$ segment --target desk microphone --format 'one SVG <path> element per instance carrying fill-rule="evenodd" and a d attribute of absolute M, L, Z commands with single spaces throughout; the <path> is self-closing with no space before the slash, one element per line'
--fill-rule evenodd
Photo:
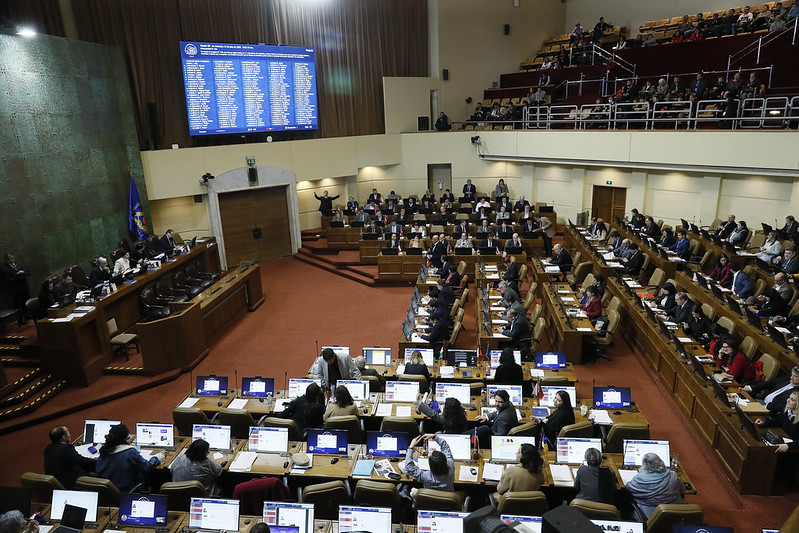
<path fill-rule="evenodd" d="M 288 391 L 287 378 L 287 371 L 284 371 L 284 391 Z"/>
<path fill-rule="evenodd" d="M 238 390 L 238 386 L 237 369 L 234 369 L 234 385 L 235 389 L 232 391 L 235 397 L 235 391 Z"/>
<path fill-rule="evenodd" d="M 194 388 L 192 372 L 192 368 L 189 369 L 190 377 L 190 397 L 194 395 Z"/>

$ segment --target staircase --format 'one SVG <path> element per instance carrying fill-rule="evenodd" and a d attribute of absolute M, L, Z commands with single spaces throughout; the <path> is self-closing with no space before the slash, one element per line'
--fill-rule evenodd
<path fill-rule="evenodd" d="M 364 285 L 373 287 L 379 283 L 376 265 L 366 265 L 361 263 L 359 251 L 348 250 L 333 250 L 328 248 L 326 239 L 318 234 L 318 230 L 302 231 L 302 241 L 303 245 L 293 257 L 297 260 Z"/>

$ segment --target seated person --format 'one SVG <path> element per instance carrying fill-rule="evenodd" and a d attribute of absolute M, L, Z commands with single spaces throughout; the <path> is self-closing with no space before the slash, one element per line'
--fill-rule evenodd
<path fill-rule="evenodd" d="M 513 233 L 512 237 L 506 241 L 506 243 L 505 247 L 508 248 L 521 248 L 522 246 L 522 241 L 518 233 Z"/>
<path fill-rule="evenodd" d="M 383 214 L 379 208 L 375 208 L 374 216 L 373 221 L 377 223 L 377 224 L 381 226 L 385 226 L 387 222 L 387 217 Z"/>
<path fill-rule="evenodd" d="M 328 405 L 323 415 L 323 420 L 326 421 L 332 416 L 337 416 L 358 415 L 358 408 L 346 386 L 340 385 L 335 388 L 333 400 Z"/>
<path fill-rule="evenodd" d="M 477 435 L 481 448 L 489 448 L 491 443 L 491 435 L 507 435 L 510 430 L 518 424 L 518 419 L 515 406 L 510 401 L 509 393 L 503 389 L 499 389 L 495 393 L 496 410 L 487 415 L 480 415 L 474 420 L 483 425 L 479 425 L 476 430 Z"/>
<path fill-rule="evenodd" d="M 707 347 L 711 339 L 713 328 L 713 323 L 704 313 L 700 305 L 694 305 L 691 312 L 691 317 L 688 322 L 687 332 L 698 342 Z"/>
<path fill-rule="evenodd" d="M 530 203 L 526 200 L 524 196 L 520 196 L 517 202 L 514 204 L 513 211 L 518 212 L 522 212 L 526 210 L 525 208 L 529 208 L 530 207 Z"/>
<path fill-rule="evenodd" d="M 172 255 L 174 251 L 175 244 L 174 237 L 174 230 L 168 229 L 165 233 L 159 240 L 157 249 L 158 253 L 163 253 L 167 255 Z"/>
<path fill-rule="evenodd" d="M 515 360 L 512 347 L 509 346 L 503 349 L 499 362 L 499 366 L 495 369 L 493 383 L 501 385 L 525 385 L 523 369 Z"/>
<path fill-rule="evenodd" d="M 487 198 L 486 197 L 482 197 L 477 203 L 475 207 L 475 212 L 479 212 L 482 208 L 483 209 L 487 211 L 491 209 L 491 205 Z"/>
<path fill-rule="evenodd" d="M 573 265 L 573 261 L 571 256 L 567 250 L 560 244 L 555 244 L 553 247 L 553 258 L 550 262 L 550 264 L 558 266 L 563 273 L 570 271 Z"/>
<path fill-rule="evenodd" d="M 747 225 L 745 221 L 742 220 L 738 222 L 736 229 L 732 232 L 727 240 L 732 244 L 739 247 L 744 245 L 748 236 L 748 230 Z"/>
<path fill-rule="evenodd" d="M 93 287 L 106 281 L 110 281 L 112 277 L 111 271 L 108 265 L 108 260 L 104 257 L 98 257 L 95 265 L 92 269 L 89 276 L 90 286 Z"/>
<path fill-rule="evenodd" d="M 716 266 L 709 276 L 720 285 L 725 288 L 731 288 L 733 275 L 730 269 L 729 257 L 723 253 L 719 258 L 719 260 Z"/>
<path fill-rule="evenodd" d="M 722 343 L 717 360 L 717 366 L 733 377 L 738 383 L 746 383 L 754 381 L 755 377 L 755 371 L 753 365 L 743 353 L 739 351 L 737 345 L 730 336 L 716 341 Z"/>
<path fill-rule="evenodd" d="M 603 242 L 607 239 L 608 235 L 607 228 L 606 224 L 601 220 L 599 220 L 596 225 L 595 231 L 593 235 L 598 241 Z"/>
<path fill-rule="evenodd" d="M 613 249 L 613 252 L 615 256 L 621 259 L 628 259 L 631 254 L 630 245 L 633 243 L 628 239 L 624 238 L 618 246 Z"/>
<path fill-rule="evenodd" d="M 222 473 L 222 466 L 216 461 L 209 457 L 209 443 L 201 438 L 192 442 L 183 454 L 178 454 L 168 468 L 171 470 L 173 483 L 174 482 L 199 480 L 210 495 L 215 493 L 214 486 L 216 481 Z"/>
<path fill-rule="evenodd" d="M 792 392 L 799 392 L 799 366 L 793 366 L 790 376 L 780 377 L 766 381 L 759 381 L 742 387 L 743 391 L 749 392 L 754 395 L 759 393 L 768 392 L 763 401 L 767 408 L 773 416 L 785 409 L 788 398 Z"/>
<path fill-rule="evenodd" d="M 446 202 L 450 202 L 452 203 L 456 201 L 456 199 L 454 195 L 450 190 L 451 189 L 447 188 L 441 198 L 442 203 Z"/>
<path fill-rule="evenodd" d="M 526 219 L 522 222 L 521 231 L 522 234 L 526 234 L 535 233 L 540 229 L 540 227 L 536 219 L 531 217 Z M 522 217 L 525 215 L 522 213 Z"/>
<path fill-rule="evenodd" d="M 542 425 L 543 434 L 550 446 L 555 447 L 557 436 L 563 427 L 575 423 L 574 412 L 569 394 L 564 389 L 556 392 L 553 402 L 555 410 L 547 417 L 543 419 L 532 417 L 532 421 Z"/>
<path fill-rule="evenodd" d="M 465 410 L 458 399 L 450 397 L 445 399 L 443 407 L 440 413 L 436 413 L 432 408 L 425 403 L 420 401 L 418 404 L 418 408 L 424 415 L 429 417 L 435 422 L 444 428 L 444 433 L 449 434 L 463 434 L 468 430 Z"/>
<path fill-rule="evenodd" d="M 385 388 L 385 379 L 382 374 L 373 368 L 366 368 L 366 360 L 363 355 L 358 355 L 360 356 L 355 357 L 356 364 L 361 374 L 362 379 L 366 376 L 371 376 L 376 377 L 378 381 L 378 385 L 375 389 L 372 383 L 373 390 L 377 392 L 383 392 Z"/>
<path fill-rule="evenodd" d="M 113 276 L 121 275 L 125 273 L 132 268 L 131 265 L 131 256 L 130 252 L 125 252 L 123 256 L 116 260 L 113 271 Z M 134 261 L 133 265 L 135 268 L 136 264 Z"/>
<path fill-rule="evenodd" d="M 732 280 L 731 289 L 734 295 L 743 300 L 745 300 L 752 295 L 753 291 L 751 283 L 747 275 L 740 267 L 737 263 L 730 263 L 730 270 L 732 274 Z"/>
<path fill-rule="evenodd" d="M 96 467 L 97 476 L 108 479 L 122 492 L 129 492 L 147 480 L 147 474 L 163 461 L 165 455 L 160 452 L 148 460 L 144 459 L 136 448 L 128 444 L 129 432 L 127 427 L 123 423 L 111 427 L 104 444 L 100 449 Z"/>
<path fill-rule="evenodd" d="M 97 461 L 80 455 L 72 444 L 70 432 L 66 426 L 60 425 L 52 428 L 49 433 L 50 442 L 44 450 L 44 474 L 52 475 L 67 489 L 73 489 L 77 478 L 94 472 Z"/>
<path fill-rule="evenodd" d="M 666 282 L 661 288 L 659 295 L 656 297 L 655 302 L 657 305 L 658 310 L 662 311 L 669 316 L 673 316 L 676 308 L 676 287 L 670 282 Z"/>
<path fill-rule="evenodd" d="M 78 285 L 74 283 L 71 275 L 67 271 L 62 275 L 62 279 L 53 287 L 53 297 L 59 301 L 68 296 L 75 297 L 79 291 Z"/>
<path fill-rule="evenodd" d="M 523 313 L 520 314 L 517 309 L 511 308 L 507 310 L 507 316 L 509 323 L 502 331 L 502 335 L 506 336 L 511 338 L 513 347 L 525 353 L 529 351 L 531 347 L 531 334 L 529 321 Z"/>
<path fill-rule="evenodd" d="M 400 224 L 407 224 L 412 221 L 412 217 L 403 206 L 395 217 L 396 222 Z"/>
<path fill-rule="evenodd" d="M 446 440 L 434 434 L 417 435 L 408 446 L 404 465 L 406 473 L 415 480 L 420 481 L 425 489 L 433 489 L 454 492 L 454 479 L 455 473 L 454 460 L 448 444 Z M 429 471 L 421 469 L 413 459 L 414 451 L 423 439 L 427 441 L 433 439 L 441 449 L 430 452 L 428 457 Z M 413 490 L 410 495 L 416 495 Z"/>
<path fill-rule="evenodd" d="M 652 216 L 645 216 L 645 224 L 641 230 L 641 234 L 654 239 L 657 240 L 660 238 L 662 232 L 659 226 L 655 222 Z"/>
<path fill-rule="evenodd" d="M 675 295 L 675 306 L 670 316 L 672 317 L 674 322 L 682 325 L 687 324 L 691 316 L 691 311 L 693 307 L 693 304 L 685 292 L 677 292 Z"/>
<path fill-rule="evenodd" d="M 421 242 L 419 237 L 415 236 L 410 242 L 409 248 L 422 248 L 422 242 Z"/>
<path fill-rule="evenodd" d="M 479 225 L 481 225 L 483 220 L 487 220 L 489 218 L 488 215 L 488 210 L 484 207 L 480 207 L 476 212 L 474 218 L 474 222 Z"/>
<path fill-rule="evenodd" d="M 685 231 L 681 229 L 677 231 L 677 239 L 675 243 L 668 248 L 670 250 L 674 252 L 681 258 L 687 261 L 690 257 L 690 242 L 687 236 Z"/>
<path fill-rule="evenodd" d="M 539 490 L 544 481 L 544 475 L 542 470 L 543 460 L 537 449 L 532 444 L 524 443 L 519 446 L 516 454 L 516 458 L 519 464 L 509 465 L 504 469 L 500 480 L 497 486 L 497 491 L 495 498 L 498 504 L 506 493 L 511 492 L 535 491 Z"/>
<path fill-rule="evenodd" d="M 509 220 L 501 220 L 497 226 L 497 234 L 500 236 L 507 233 L 511 233 L 513 231 L 513 227 Z"/>
<path fill-rule="evenodd" d="M 47 309 L 56 303 L 53 290 L 54 286 L 52 280 L 48 279 L 42 283 L 37 299 L 39 306 L 32 319 L 36 320 L 47 317 Z"/>
<path fill-rule="evenodd" d="M 612 469 L 606 466 L 602 466 L 602 454 L 597 448 L 588 448 L 584 454 L 585 463 L 579 467 L 575 476 L 575 488 L 577 492 L 576 498 L 600 503 L 613 504 L 616 490 L 617 479 Z"/>
<path fill-rule="evenodd" d="M 788 436 L 792 442 L 779 444 L 775 451 L 778 453 L 782 453 L 799 450 L 799 392 L 791 392 L 786 401 L 785 409 L 781 411 L 775 416 L 768 417 L 755 420 L 755 424 L 762 427 L 780 427 Z"/>
<path fill-rule="evenodd" d="M 316 378 L 322 385 L 327 390 L 340 379 L 351 380 L 359 380 L 361 377 L 360 372 L 354 360 L 346 354 L 337 354 L 330 348 L 325 348 L 317 359 L 314 366 L 316 370 Z"/>
<path fill-rule="evenodd" d="M 781 254 L 782 249 L 780 240 L 778 239 L 776 231 L 770 231 L 765 241 L 761 246 L 757 255 L 757 257 L 765 262 L 770 263 Z"/>
<path fill-rule="evenodd" d="M 455 248 L 473 248 L 472 239 L 468 237 L 466 233 L 461 233 L 460 238 L 456 241 Z"/>
<path fill-rule="evenodd" d="M 506 281 L 509 283 L 514 284 L 518 281 L 519 273 L 519 269 L 514 260 L 512 262 L 510 257 L 505 257 L 503 260 L 503 265 L 505 270 L 502 276 L 502 280 Z"/>
<path fill-rule="evenodd" d="M 520 211 L 519 218 L 520 221 L 533 220 L 535 215 L 530 206 L 528 202 L 526 205 L 524 205 Z"/>
<path fill-rule="evenodd" d="M 441 205 L 438 213 L 436 216 L 435 222 L 440 223 L 438 224 L 444 225 L 448 224 L 450 220 L 450 216 L 445 206 Z"/>
<path fill-rule="evenodd" d="M 316 382 L 309 384 L 306 388 L 305 394 L 292 400 L 283 412 L 271 415 L 286 419 L 293 419 L 302 434 L 307 428 L 321 428 L 325 424 L 323 419 L 325 396 L 322 390 Z M 341 378 L 344 379 L 354 379 L 352 378 Z"/>
<path fill-rule="evenodd" d="M 662 229 L 662 234 L 661 239 L 658 245 L 665 248 L 669 248 L 676 243 L 676 239 L 671 228 L 667 227 Z"/>
<path fill-rule="evenodd" d="M 494 237 L 494 236 L 489 233 L 480 243 L 480 248 L 497 248 L 499 245 L 498 241 Z"/>
<path fill-rule="evenodd" d="M 578 307 L 583 310 L 589 319 L 593 322 L 598 318 L 601 317 L 603 312 L 601 302 L 601 297 L 598 296 L 595 286 L 590 285 L 585 288 L 585 301 L 577 305 Z"/>
<path fill-rule="evenodd" d="M 421 204 L 419 205 L 418 212 L 422 214 L 432 214 L 434 210 L 434 206 L 432 202 L 428 200 L 422 200 Z"/>
<path fill-rule="evenodd" d="M 396 221 L 391 221 L 393 222 L 388 223 L 385 228 L 385 233 L 390 233 L 397 234 L 401 233 L 401 228 L 397 223 Z M 387 235 L 386 238 L 388 238 Z"/>
<path fill-rule="evenodd" d="M 491 226 L 489 218 L 484 218 L 479 221 L 479 225 L 476 230 L 477 234 L 485 238 L 485 234 L 493 234 L 493 230 Z"/>
<path fill-rule="evenodd" d="M 510 220 L 510 214 L 506 207 L 507 206 L 501 205 L 503 206 L 500 206 L 496 216 L 497 221 L 504 220 Z"/>
<path fill-rule="evenodd" d="M 350 196 L 348 201 L 346 205 L 346 210 L 351 211 L 349 212 L 354 212 L 359 210 L 359 203 L 355 200 L 353 196 Z"/>
<path fill-rule="evenodd" d="M 397 249 L 401 248 L 400 247 L 398 235 L 399 234 L 393 233 L 385 235 L 389 235 L 389 239 L 384 245 L 385 248 Z"/>
<path fill-rule="evenodd" d="M 375 220 L 370 220 L 369 225 L 364 227 L 362 231 L 365 234 L 377 234 L 382 236 L 382 229 L 377 227 Z"/>
<path fill-rule="evenodd" d="M 684 485 L 675 472 L 667 468 L 662 459 L 656 453 L 645 453 L 642 459 L 642 466 L 638 474 L 626 484 L 626 488 L 636 504 L 641 510 L 647 519 L 659 504 L 678 504 L 685 503 L 682 496 L 684 492 Z"/>
<path fill-rule="evenodd" d="M 780 270 L 786 274 L 791 275 L 799 273 L 799 259 L 797 259 L 795 250 L 793 247 L 787 246 L 783 252 L 782 256 L 778 256 Z"/>
<path fill-rule="evenodd" d="M 383 203 L 383 199 L 380 193 L 379 194 L 376 188 L 373 188 L 372 193 L 368 196 L 367 201 L 367 202 L 372 203 L 379 204 Z"/>
<path fill-rule="evenodd" d="M 630 243 L 629 248 L 629 254 L 628 258 L 622 260 L 624 263 L 625 272 L 629 275 L 634 276 L 638 276 L 643 265 L 644 259 L 644 254 L 639 249 L 638 245 L 635 243 Z"/>
<path fill-rule="evenodd" d="M 448 268 L 444 282 L 447 285 L 451 287 L 455 287 L 459 286 L 462 279 L 462 276 L 458 272 L 458 268 L 455 264 L 451 264 Z"/>
<path fill-rule="evenodd" d="M 754 305 L 749 305 L 749 310 L 762 317 L 786 316 L 789 310 L 785 301 L 774 287 L 766 289 L 761 295 L 756 297 Z"/>

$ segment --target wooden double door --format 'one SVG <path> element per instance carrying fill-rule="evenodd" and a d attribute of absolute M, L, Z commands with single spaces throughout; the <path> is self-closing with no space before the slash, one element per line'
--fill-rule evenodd
<path fill-rule="evenodd" d="M 600 218 L 607 223 L 614 222 L 617 217 L 623 218 L 625 216 L 626 196 L 626 188 L 594 185 L 593 192 L 591 214 L 592 217 Z"/>
<path fill-rule="evenodd" d="M 288 211 L 287 186 L 276 186 L 220 193 L 218 198 L 227 265 L 230 268 L 244 261 L 264 261 L 292 254 L 290 225 Z"/>

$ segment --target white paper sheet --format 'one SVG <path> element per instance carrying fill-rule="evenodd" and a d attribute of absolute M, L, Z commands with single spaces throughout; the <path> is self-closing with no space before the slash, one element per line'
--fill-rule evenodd
<path fill-rule="evenodd" d="M 257 452 L 251 451 L 241 451 L 231 464 L 229 468 L 230 471 L 241 472 L 249 472 L 253 463 L 257 457 Z"/>
<path fill-rule="evenodd" d="M 411 417 L 412 415 L 412 408 L 411 406 L 403 405 L 397 405 L 395 410 L 396 412 L 396 416 L 401 417 Z"/>
<path fill-rule="evenodd" d="M 504 465 L 498 464 L 488 462 L 483 464 L 483 479 L 487 481 L 499 481 L 501 477 L 504 470 Z"/>
<path fill-rule="evenodd" d="M 613 422 L 607 410 L 599 409 L 592 409 L 590 412 L 589 417 L 595 424 L 606 425 L 612 425 Z"/>
<path fill-rule="evenodd" d="M 226 407 L 233 409 L 243 409 L 246 405 L 248 400 L 246 399 L 237 398 L 233 400 L 232 400 L 228 406 Z"/>
<path fill-rule="evenodd" d="M 185 399 L 178 405 L 178 407 L 185 408 L 189 408 L 194 406 L 199 400 L 199 398 L 194 398 L 190 397 Z"/>
<path fill-rule="evenodd" d="M 626 485 L 638 472 L 635 470 L 619 469 L 618 471 L 622 481 Z"/>
<path fill-rule="evenodd" d="M 478 479 L 478 475 L 479 469 L 477 465 L 474 466 L 462 465 L 461 464 L 458 477 L 460 482 L 476 482 Z"/>
<path fill-rule="evenodd" d="M 388 403 L 382 403 L 377 406 L 376 416 L 380 416 L 384 417 L 387 416 L 391 416 L 392 412 L 392 404 Z"/>
<path fill-rule="evenodd" d="M 561 464 L 551 464 L 549 466 L 553 481 L 556 486 L 573 486 L 574 482 L 569 465 Z"/>

